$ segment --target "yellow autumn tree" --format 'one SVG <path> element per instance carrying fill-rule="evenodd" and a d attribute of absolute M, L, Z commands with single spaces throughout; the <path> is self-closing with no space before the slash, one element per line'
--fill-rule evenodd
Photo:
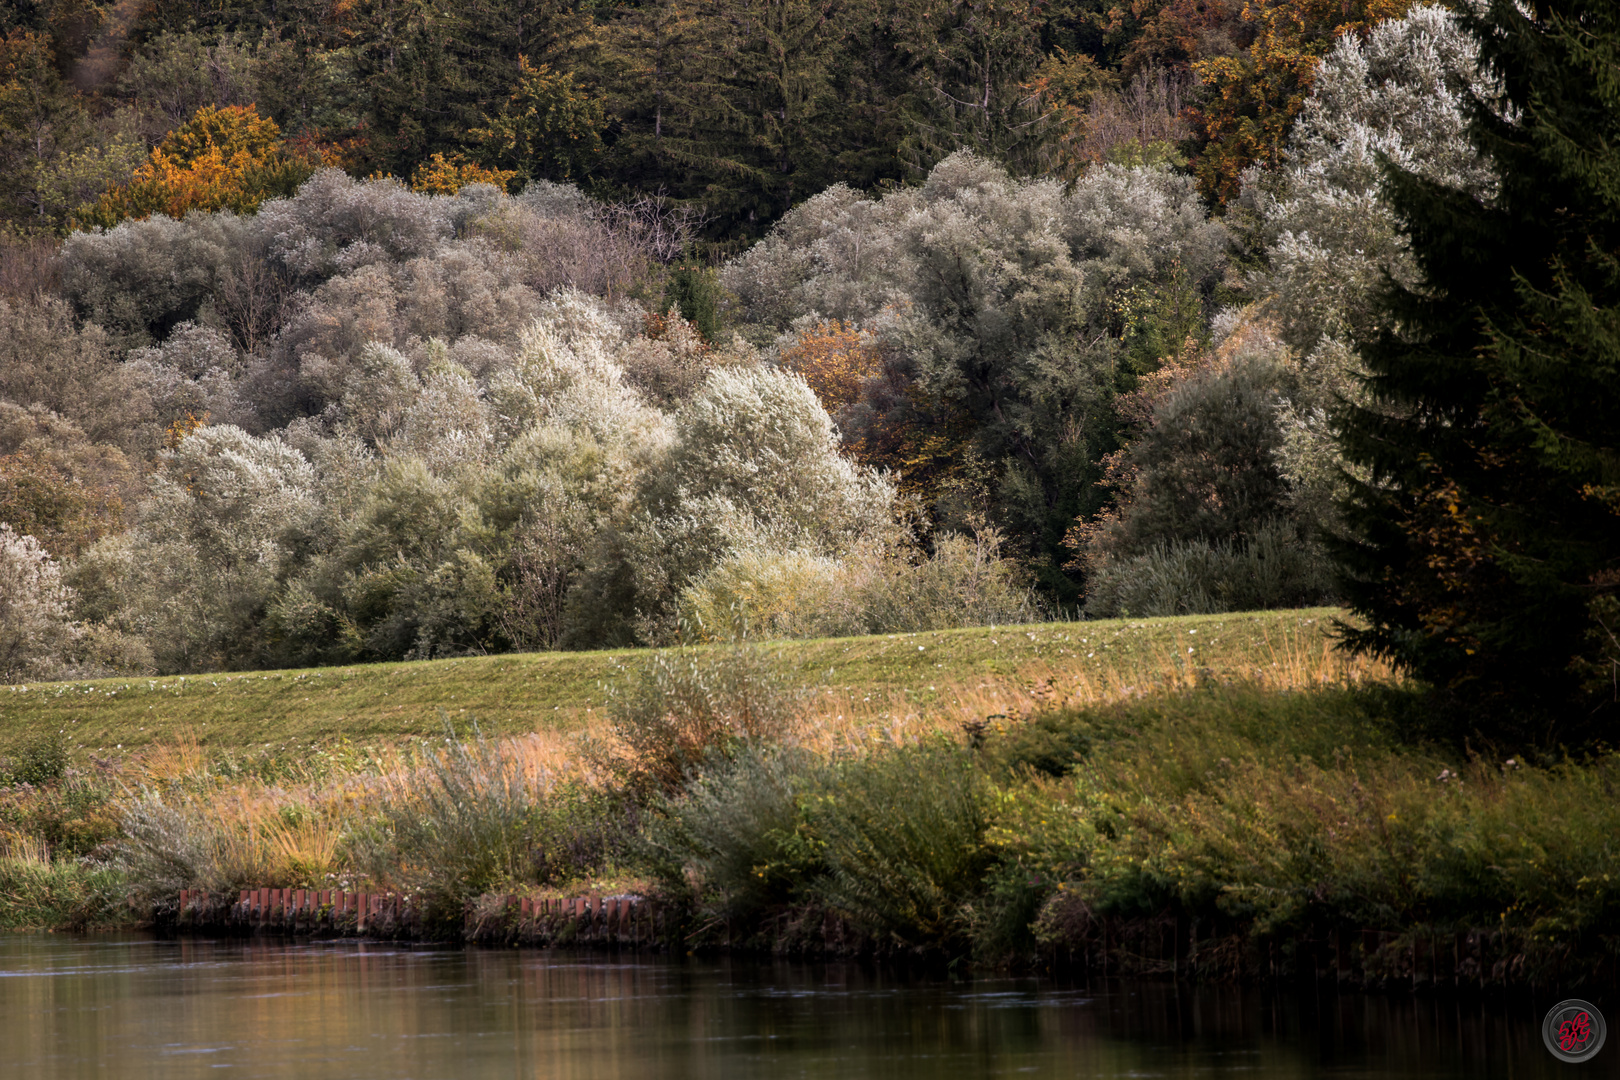
<path fill-rule="evenodd" d="M 447 156 L 442 153 L 435 153 L 416 169 L 411 178 L 410 187 L 417 192 L 433 195 L 453 195 L 469 184 L 484 183 L 506 190 L 517 173 L 513 171 L 486 168 L 468 160 L 458 152 Z"/>
<path fill-rule="evenodd" d="M 74 216 L 74 227 L 113 226 L 126 219 L 148 217 L 158 212 L 179 219 L 192 210 L 210 211 L 228 209 L 241 213 L 253 212 L 267 198 L 291 194 L 318 167 L 329 162 L 319 146 L 311 145 L 291 153 L 273 119 L 260 116 L 254 104 L 243 106 L 203 107 L 185 124 L 169 133 L 136 171 L 129 183 L 107 192 L 98 202 L 81 208 Z"/>

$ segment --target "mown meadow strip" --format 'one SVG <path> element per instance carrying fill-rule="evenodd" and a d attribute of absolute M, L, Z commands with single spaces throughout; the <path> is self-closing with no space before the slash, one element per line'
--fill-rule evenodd
<path fill-rule="evenodd" d="M 459 727 L 474 720 L 488 734 L 580 730 L 603 708 L 607 692 L 646 651 L 621 651 L 517 654 L 340 667 L 0 686 L 0 743 L 51 729 L 66 732 L 73 751 L 103 755 L 185 737 L 213 749 L 306 746 L 341 739 L 359 743 L 382 743 L 442 735 L 446 718 Z M 1015 681 L 1024 673 L 1051 666 L 1095 679 L 1140 670 L 1144 690 L 1166 676 L 1203 670 L 1213 677 L 1252 676 L 1285 655 L 1319 649 L 1335 610 L 1314 609 L 1176 618 L 1059 623 L 771 643 L 759 646 L 792 682 L 857 699 L 903 700 L 919 707 L 931 707 L 966 687 Z"/>

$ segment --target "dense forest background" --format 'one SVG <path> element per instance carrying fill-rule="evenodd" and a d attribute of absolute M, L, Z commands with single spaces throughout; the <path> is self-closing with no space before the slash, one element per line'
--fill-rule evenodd
<path fill-rule="evenodd" d="M 0 65 L 0 678 L 251 667 L 770 635 L 858 633 L 1075 615 L 1148 615 L 1335 602 L 1350 593 L 1380 627 L 1363 645 L 1394 656 L 1490 657 L 1485 634 L 1446 627 L 1486 550 L 1450 467 L 1389 456 L 1431 416 L 1459 432 L 1454 406 L 1370 363 L 1439 264 L 1411 183 L 1488 217 L 1507 212 L 1490 125 L 1529 123 L 1500 61 L 1482 62 L 1480 10 L 1379 0 L 1075 0 L 1054 4 L 922 0 L 549 6 L 492 3 L 84 4 L 8 4 Z M 1559 602 L 1580 606 L 1611 592 L 1590 546 Z M 1608 670 L 1575 628 L 1554 660 Z M 1510 34 L 1540 24 L 1500 4 L 1489 15 Z M 1429 577 L 1396 597 L 1391 558 Z M 1417 509 L 1388 501 L 1422 489 Z"/>
<path fill-rule="evenodd" d="M 941 159 L 963 147 L 1003 162 L 1016 174 L 1072 177 L 1092 162 L 1190 161 L 1206 200 L 1234 197 L 1244 166 L 1278 161 L 1321 58 L 1342 33 L 1359 34 L 1410 6 L 1403 0 L 1066 0 L 1056 3 L 893 0 L 607 4 L 323 2 L 263 3 L 8 2 L 1 13 L 0 216 L 26 228 L 108 220 L 81 209 L 150 164 L 149 151 L 203 108 L 250 106 L 277 126 L 288 150 L 247 185 L 282 195 L 319 163 L 428 182 L 436 164 L 500 170 L 507 181 L 570 181 L 611 202 L 650 192 L 702 209 L 704 238 L 728 250 L 762 235 L 795 204 L 837 182 L 865 190 L 919 181 Z"/>

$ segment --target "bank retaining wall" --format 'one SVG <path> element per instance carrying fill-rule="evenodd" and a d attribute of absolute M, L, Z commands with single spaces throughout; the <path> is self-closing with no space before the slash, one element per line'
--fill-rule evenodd
<path fill-rule="evenodd" d="M 176 902 L 161 904 L 152 912 L 155 925 L 181 932 L 251 934 L 264 933 L 320 937 L 410 938 L 455 935 L 455 925 L 427 925 L 426 912 L 413 898 L 392 893 L 277 888 L 260 888 L 225 894 L 203 890 L 182 890 Z M 670 933 L 662 907 L 638 895 L 543 897 L 495 894 L 482 896 L 465 910 L 459 936 L 466 940 L 598 944 L 643 948 L 658 948 Z"/>

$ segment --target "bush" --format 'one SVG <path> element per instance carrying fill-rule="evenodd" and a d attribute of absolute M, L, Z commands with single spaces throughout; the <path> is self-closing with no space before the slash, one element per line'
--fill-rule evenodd
<path fill-rule="evenodd" d="M 851 609 L 844 587 L 844 565 L 834 558 L 798 551 L 778 552 L 751 547 L 732 553 L 681 592 L 678 609 L 681 623 L 686 632 L 702 641 L 837 636 L 859 633 L 859 612 Z"/>
<path fill-rule="evenodd" d="M 0 762 L 0 783 L 40 785 L 62 779 L 68 768 L 69 758 L 69 745 L 63 732 L 52 732 L 22 740 L 10 748 Z"/>
<path fill-rule="evenodd" d="M 817 797 L 812 815 L 813 827 L 822 843 L 829 875 L 819 889 L 826 901 L 858 924 L 903 946 L 949 948 L 964 941 L 968 926 L 966 905 L 979 890 L 994 857 L 984 840 L 992 806 L 989 785 L 968 751 L 949 745 L 909 747 L 841 763 Z"/>
<path fill-rule="evenodd" d="M 198 806 L 181 803 L 170 805 L 157 792 L 145 791 L 125 805 L 122 817 L 122 838 L 118 847 L 118 865 L 128 876 L 133 894 L 154 900 L 176 894 L 180 889 L 191 887 L 220 888 L 261 884 L 256 866 L 244 866 L 238 858 L 239 849 L 223 829 L 203 814 Z"/>
<path fill-rule="evenodd" d="M 789 747 L 750 745 L 729 761 L 721 760 L 692 778 L 684 789 L 664 802 L 649 827 L 645 847 L 649 866 L 663 894 L 683 899 L 707 914 L 730 920 L 746 920 L 791 903 L 814 901 L 816 888 L 826 869 L 821 844 L 810 822 L 810 809 L 829 769 L 816 755 Z"/>
<path fill-rule="evenodd" d="M 799 696 L 785 685 L 772 664 L 756 647 L 737 646 L 704 650 L 689 649 L 658 651 L 623 683 L 611 687 L 608 707 L 613 734 L 620 746 L 609 760 L 610 767 L 634 790 L 676 791 L 699 767 L 717 758 L 732 757 L 745 745 L 784 735 L 799 712 Z"/>
<path fill-rule="evenodd" d="M 933 552 L 925 558 L 896 558 L 880 563 L 851 559 L 846 562 L 851 591 L 862 614 L 861 632 L 874 634 L 1041 621 L 1047 613 L 1041 599 L 1026 585 L 1022 568 L 1002 554 L 1003 537 L 998 530 L 983 524 L 972 535 L 946 534 L 937 537 Z"/>
<path fill-rule="evenodd" d="M 1197 539 L 1156 544 L 1143 554 L 1096 563 L 1089 578 L 1085 612 L 1091 618 L 1170 616 L 1313 606 L 1331 603 L 1335 599 L 1334 566 L 1316 544 L 1299 538 L 1296 526 L 1275 520 L 1256 527 L 1248 539 L 1211 542 Z"/>
<path fill-rule="evenodd" d="M 534 823 L 551 788 L 548 778 L 526 776 L 500 748 L 479 737 L 469 744 L 453 739 L 421 769 L 390 779 L 382 823 L 358 834 L 355 844 L 356 863 L 378 880 L 426 897 L 431 908 L 446 916 L 459 914 L 462 904 L 482 893 L 529 877 Z"/>
<path fill-rule="evenodd" d="M 451 737 L 443 750 L 430 756 L 424 766 L 386 777 L 378 816 L 356 828 L 349 845 L 354 865 L 377 881 L 425 898 L 431 917 L 458 919 L 466 903 L 483 893 L 521 884 L 559 884 L 606 871 L 621 853 L 637 828 L 634 810 L 613 795 L 559 782 L 526 757 L 520 744 L 487 742 L 477 730 L 469 743 Z"/>
<path fill-rule="evenodd" d="M 58 737 L 28 741 L 8 759 L 0 757 L 0 784 L 8 782 L 19 785 L 0 795 L 0 836 L 10 831 L 15 839 L 41 844 L 42 851 L 58 861 L 101 854 L 102 847 L 119 836 L 120 818 L 113 785 L 68 767 L 65 742 Z"/>
<path fill-rule="evenodd" d="M 125 878 L 116 868 L 73 860 L 52 862 L 36 857 L 20 857 L 0 852 L 0 928 L 11 930 L 84 929 L 129 922 Z"/>
<path fill-rule="evenodd" d="M 1132 918 L 1174 909 L 1202 920 L 1201 940 L 1224 931 L 1290 937 L 1328 927 L 1432 928 L 1444 934 L 1486 928 L 1503 934 L 1496 947 L 1535 954 L 1602 949 L 1599 934 L 1620 907 L 1612 849 L 1603 839 L 1618 825 L 1610 795 L 1619 774 L 1613 757 L 1538 770 L 1513 759 L 1456 765 L 1418 753 L 1394 755 L 1361 745 L 1296 757 L 1233 731 L 1206 734 L 1178 725 L 1173 745 L 1157 738 L 1118 742 L 1082 765 L 1065 784 L 1029 792 L 1026 807 L 1003 822 L 1007 854 L 1068 883 L 1052 903 L 1069 894 L 1103 917 Z M 1063 936 L 1060 924 L 1048 922 L 1047 935 Z"/>
<path fill-rule="evenodd" d="M 907 543 L 896 548 L 864 543 L 838 559 L 795 551 L 780 553 L 750 548 L 735 552 L 682 592 L 679 607 L 682 625 L 706 640 L 748 637 L 812 637 L 904 632 L 1039 621 L 1045 612 L 1039 599 L 1022 581 L 1018 566 L 1000 555 L 1001 535 L 991 527 L 982 527 L 973 537 L 943 534 L 930 555 Z"/>
<path fill-rule="evenodd" d="M 663 803 L 648 836 L 649 865 L 666 894 L 686 900 L 705 918 L 759 921 L 767 912 L 830 906 L 874 938 L 882 948 L 948 949 L 963 946 L 970 928 L 972 904 L 992 863 L 983 839 L 991 807 L 990 788 L 969 751 L 946 744 L 894 749 L 855 759 L 827 760 L 798 748 L 751 745 L 693 775 L 686 787 Z"/>
<path fill-rule="evenodd" d="M 127 875 L 132 893 L 148 901 L 172 898 L 181 887 L 230 892 L 247 886 L 314 887 L 326 884 L 341 865 L 345 823 L 335 810 L 307 803 L 280 790 L 254 785 L 225 790 L 209 785 L 200 795 L 146 790 L 122 802 L 122 837 L 117 844 L 116 862 Z"/>

